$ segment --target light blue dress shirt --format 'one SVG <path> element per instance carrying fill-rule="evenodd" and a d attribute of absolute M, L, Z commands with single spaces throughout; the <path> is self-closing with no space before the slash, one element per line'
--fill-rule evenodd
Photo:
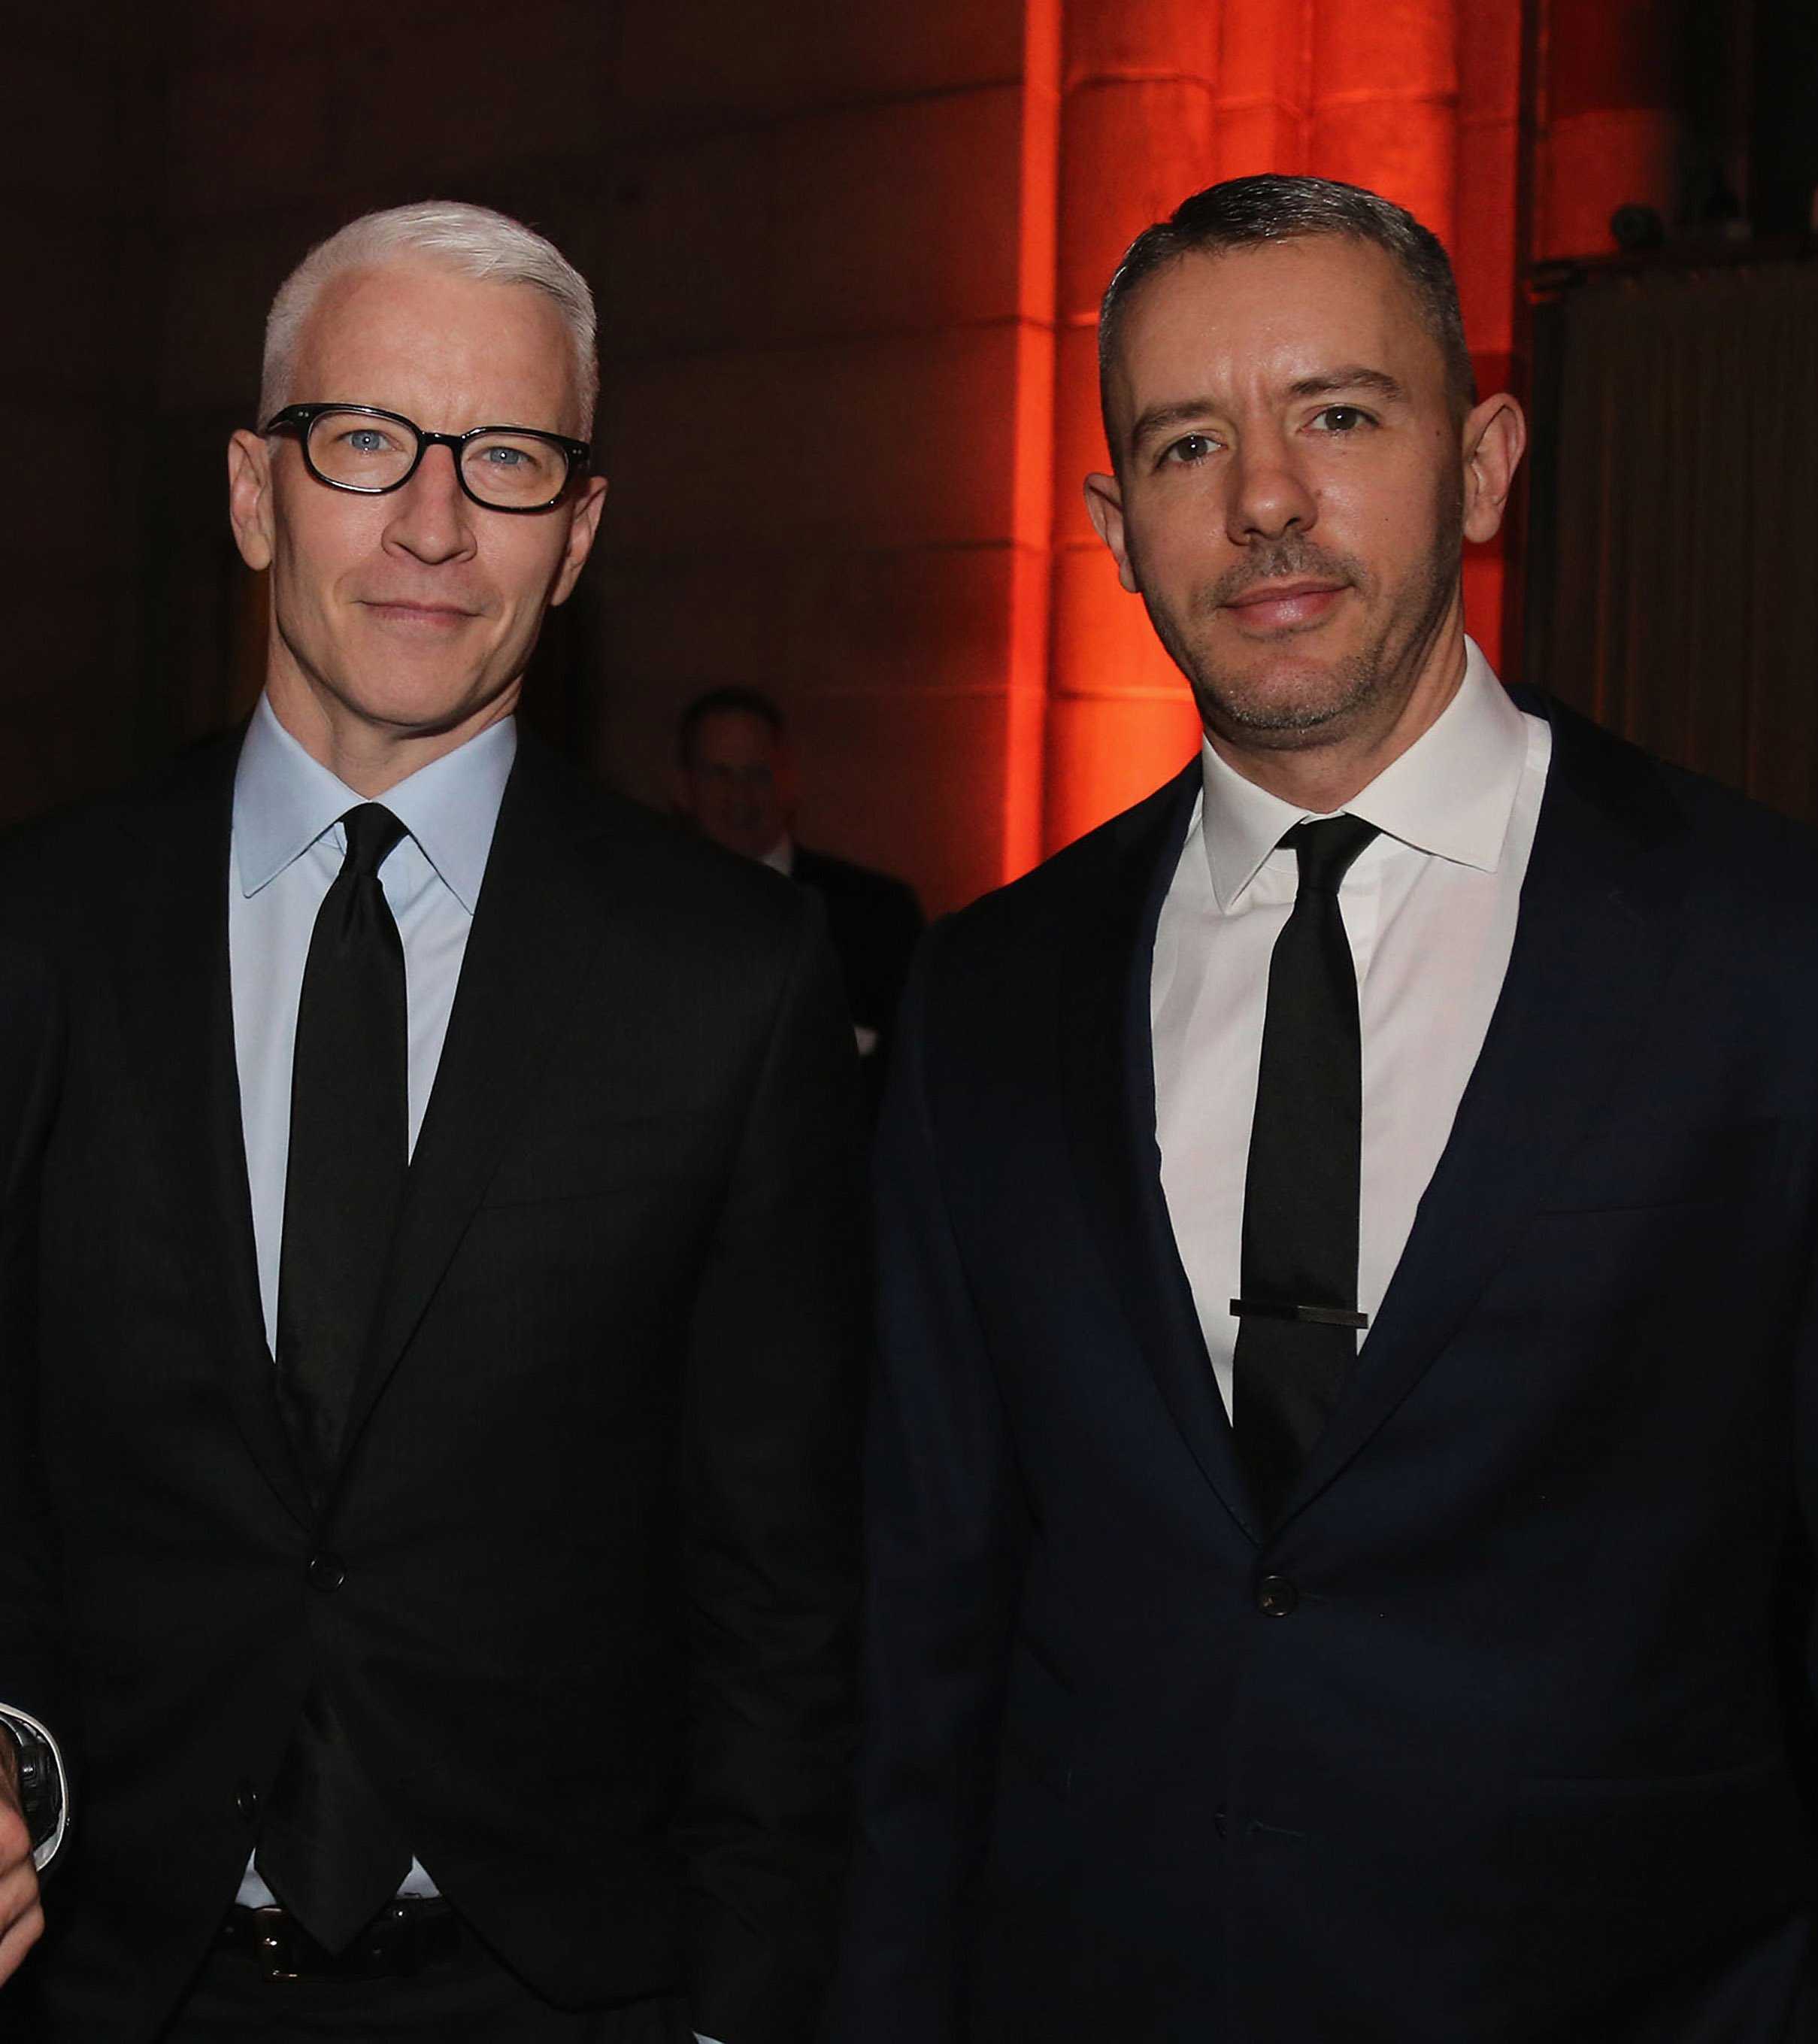
<path fill-rule="evenodd" d="M 274 1353 L 296 1024 L 302 979 L 316 915 L 345 856 L 345 835 L 338 820 L 366 799 L 317 763 L 286 729 L 262 696 L 242 751 L 235 784 L 229 882 L 228 937 L 236 1051 L 261 1298 L 268 1344 Z M 402 942 L 406 976 L 409 1144 L 413 1151 L 435 1076 L 503 794 L 516 754 L 516 723 L 508 717 L 389 789 L 382 800 L 407 832 L 384 862 L 378 875 Z"/>
<path fill-rule="evenodd" d="M 282 724 L 262 695 L 243 747 L 235 783 L 228 883 L 228 942 L 236 1055 L 261 1301 L 268 1347 L 274 1355 L 296 1025 L 303 975 L 317 912 L 343 861 L 347 841 L 339 819 L 366 800 L 313 758 Z M 382 799 L 407 832 L 380 866 L 379 878 L 403 943 L 406 979 L 409 1143 L 412 1151 L 434 1082 L 500 807 L 516 752 L 516 724 L 508 717 L 391 788 Z M 275 1898 L 250 1861 L 237 1899 L 249 1907 L 267 1906 Z M 424 1896 L 437 1891 L 420 1864 L 414 1862 L 400 1892 Z"/>
<path fill-rule="evenodd" d="M 268 1349 L 274 1352 L 296 1023 L 304 970 L 317 912 L 343 861 L 346 837 L 339 820 L 366 799 L 314 759 L 282 725 L 262 694 L 242 749 L 235 781 L 228 881 L 228 942 L 235 1047 L 260 1294 Z M 407 832 L 380 866 L 379 878 L 401 936 L 405 964 L 408 1043 L 408 1142 L 413 1151 L 435 1080 L 503 796 L 516 751 L 516 722 L 508 717 L 389 790 L 382 800 Z M 237 1899 L 251 1908 L 270 1904 L 275 1898 L 249 1859 Z M 399 1892 L 424 1896 L 437 1892 L 431 1876 L 415 1861 Z M 46 1865 L 63 1835 L 62 1820 L 36 1856 Z M 0 1707 L 0 1715 L 44 1735 L 35 1721 Z"/>
<path fill-rule="evenodd" d="M 365 799 L 313 759 L 282 726 L 262 694 L 236 766 L 228 882 L 228 941 L 236 1051 L 261 1301 L 268 1347 L 274 1354 L 296 1022 L 303 973 L 317 912 L 343 860 L 346 839 L 339 819 Z M 379 876 L 401 938 L 407 972 L 408 1140 L 412 1151 L 435 1079 L 473 917 L 516 744 L 515 723 L 508 717 L 392 788 L 384 800 L 408 832 L 385 861 Z M 52 1731 L 17 1708 L 0 1704 L 0 1720 L 42 1740 L 63 1792 L 56 1827 L 33 1852 L 38 1866 L 47 1866 L 62 1842 L 69 1817 L 67 1770 Z M 251 1907 L 274 1899 L 250 1862 L 238 1898 Z M 423 1868 L 414 1862 L 401 1892 L 425 1895 L 436 1892 Z"/>
<path fill-rule="evenodd" d="M 296 1023 L 304 970 L 317 912 L 343 861 L 346 837 L 339 820 L 365 799 L 316 761 L 283 727 L 262 695 L 242 751 L 235 781 L 228 931 L 236 1051 L 260 1292 L 268 1347 L 275 1354 L 278 1296 Z M 389 790 L 382 800 L 408 832 L 383 862 L 378 875 L 400 934 L 406 964 L 409 1147 L 413 1151 L 436 1075 L 464 955 L 516 744 L 515 722 L 508 717 Z M 275 1899 L 249 1860 L 237 1900 L 255 1908 Z M 400 1893 L 425 1896 L 436 1892 L 431 1877 L 414 1861 Z"/>

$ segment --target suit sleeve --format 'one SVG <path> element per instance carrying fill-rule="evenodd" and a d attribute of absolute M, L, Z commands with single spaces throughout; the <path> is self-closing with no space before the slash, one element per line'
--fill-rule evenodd
<path fill-rule="evenodd" d="M 1808 1218 L 1806 1281 L 1798 1306 L 1793 1339 L 1795 1477 L 1800 1522 L 1785 1546 L 1776 1605 L 1778 1640 L 1782 1660 L 1789 1754 L 1810 1817 L 1818 1823 L 1818 1211 Z M 1813 1955 L 1813 1993 L 1818 2000 L 1818 1954 Z"/>
<path fill-rule="evenodd" d="M 60 1011 L 49 971 L 30 953 L 0 944 L 0 1716 L 37 1742 L 58 1778 L 58 1821 L 39 1845 L 39 1863 L 45 1864 L 61 1838 L 67 1788 L 56 1734 L 71 1723 L 63 1669 L 63 1638 L 53 1523 L 38 1450 L 39 1362 L 36 1285 L 39 1188 L 63 1054 Z"/>
<path fill-rule="evenodd" d="M 817 914 L 805 904 L 696 1301 L 688 1371 L 685 1554 L 692 1693 L 691 1769 L 680 1835 L 690 1889 L 690 2013 L 696 2031 L 735 2044 L 799 2044 L 811 2034 L 831 1970 L 839 1887 L 849 1848 L 854 1716 L 858 1414 L 862 1393 L 862 1238 L 857 1179 L 854 1051 L 835 966 Z"/>
<path fill-rule="evenodd" d="M 859 1832 L 832 2032 L 838 2044 L 957 2044 L 967 2034 L 961 1994 L 992 1796 L 1007 1656 L 1029 1541 L 1029 1516 L 984 1331 L 953 1229 L 927 1097 L 927 978 L 940 943 L 938 930 L 923 948 L 909 988 L 876 1162 L 880 1313 L 877 1373 L 870 1412 L 866 1468 L 866 1575 Z"/>
<path fill-rule="evenodd" d="M 883 962 L 880 1010 L 887 1027 L 897 1018 L 900 1010 L 911 961 L 926 927 L 918 897 L 907 883 L 892 882 L 879 905 L 879 943 Z"/>

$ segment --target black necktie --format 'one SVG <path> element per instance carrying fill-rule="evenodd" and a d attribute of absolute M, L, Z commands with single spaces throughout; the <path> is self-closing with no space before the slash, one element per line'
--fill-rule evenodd
<path fill-rule="evenodd" d="M 320 907 L 312 937 L 298 1001 L 278 1307 L 278 1370 L 288 1417 L 311 1484 L 324 1492 L 335 1470 L 354 1383 L 368 1339 L 408 1163 L 407 1011 L 403 949 L 377 870 L 403 834 L 403 828 L 383 805 L 367 803 L 343 818 L 347 846 L 341 870 Z"/>
<path fill-rule="evenodd" d="M 278 1383 L 288 1424 L 317 1503 L 331 1490 L 352 1393 L 370 1331 L 408 1162 L 407 1009 L 402 946 L 377 872 L 404 828 L 382 805 L 365 804 L 343 818 L 347 846 L 342 868 L 317 912 L 298 1005 L 278 1309 Z M 322 1945 L 337 1951 L 394 1895 L 411 1862 L 366 1778 L 327 1693 L 318 1686 L 312 1693 L 263 1812 L 257 1865 L 278 1899 Z M 338 1566 L 324 1554 L 312 1562 L 312 1583 L 338 1587 Z"/>
<path fill-rule="evenodd" d="M 1352 816 L 1298 824 L 1282 840 L 1296 851 L 1300 873 L 1295 905 L 1272 951 L 1243 1213 L 1241 1297 L 1231 1304 L 1240 1320 L 1234 1360 L 1233 1423 L 1237 1450 L 1253 1499 L 1266 1523 L 1274 1525 L 1354 1358 L 1356 1344 L 1361 1109 L 1360 1033 L 1355 969 L 1337 897 L 1340 882 L 1376 828 Z"/>

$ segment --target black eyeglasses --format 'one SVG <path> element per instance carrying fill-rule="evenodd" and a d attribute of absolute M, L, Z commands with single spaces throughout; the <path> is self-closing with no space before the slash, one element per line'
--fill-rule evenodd
<path fill-rule="evenodd" d="M 297 433 L 309 474 L 330 488 L 366 495 L 385 494 L 404 486 L 416 472 L 428 448 L 439 445 L 449 448 L 462 490 L 471 500 L 485 508 L 517 513 L 550 509 L 562 501 L 577 475 L 586 473 L 590 444 L 547 431 L 512 426 L 482 426 L 458 435 L 425 431 L 404 416 L 368 405 L 340 403 L 298 403 L 278 411 L 261 430 L 265 436 L 287 431 Z"/>

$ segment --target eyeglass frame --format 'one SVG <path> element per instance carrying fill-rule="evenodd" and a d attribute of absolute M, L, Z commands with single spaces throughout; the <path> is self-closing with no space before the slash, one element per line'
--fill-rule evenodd
<path fill-rule="evenodd" d="M 332 402 L 295 403 L 282 408 L 261 428 L 261 438 L 293 428 L 309 474 L 324 486 L 345 493 L 370 497 L 391 494 L 407 485 L 419 470 L 426 450 L 438 445 L 449 448 L 458 483 L 466 496 L 481 508 L 512 515 L 531 515 L 557 508 L 573 487 L 577 474 L 584 474 L 591 456 L 591 443 L 546 430 L 502 425 L 481 425 L 460 434 L 429 432 L 403 414 L 369 405 Z M 408 428 L 416 436 L 416 453 L 405 472 L 394 482 L 378 486 L 339 482 L 324 474 L 315 464 L 309 450 L 310 432 L 317 417 L 337 411 L 387 421 Z M 564 454 L 569 466 L 560 488 L 552 498 L 535 505 L 502 505 L 478 496 L 466 477 L 462 451 L 468 442 L 493 434 L 508 434 L 550 444 Z"/>

